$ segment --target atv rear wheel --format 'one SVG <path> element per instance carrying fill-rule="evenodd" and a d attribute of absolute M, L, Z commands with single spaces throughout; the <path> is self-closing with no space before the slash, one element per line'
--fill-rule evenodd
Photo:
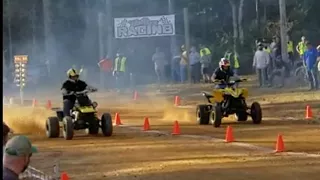
<path fill-rule="evenodd" d="M 235 115 L 237 119 L 237 121 L 241 121 L 239 122 L 243 121 L 247 121 L 248 117 L 248 115 L 246 111 L 242 111 L 244 112 L 237 112 Z"/>
<path fill-rule="evenodd" d="M 74 126 L 72 118 L 69 116 L 67 116 L 63 118 L 63 135 L 66 140 L 71 140 L 73 138 L 74 132 Z"/>
<path fill-rule="evenodd" d="M 90 125 L 86 130 L 87 134 L 94 135 L 98 134 L 99 132 L 99 121 L 98 119 L 94 119 L 94 121 L 93 119 Z"/>
<path fill-rule="evenodd" d="M 250 109 L 251 111 L 251 116 L 254 124 L 260 124 L 262 120 L 262 112 L 260 104 L 257 102 L 253 102 L 253 104 L 252 104 Z"/>
<path fill-rule="evenodd" d="M 46 134 L 48 138 L 55 138 L 59 137 L 60 133 L 59 119 L 56 117 L 49 117 L 46 122 Z"/>
<path fill-rule="evenodd" d="M 205 125 L 209 124 L 210 114 L 210 113 L 212 106 L 210 105 L 198 105 L 196 110 L 197 122 L 200 125 Z"/>
<path fill-rule="evenodd" d="M 104 113 L 101 118 L 101 126 L 102 132 L 104 136 L 111 136 L 113 132 L 113 128 L 112 119 L 111 115 L 108 113 Z"/>
<path fill-rule="evenodd" d="M 222 120 L 223 117 L 222 114 L 221 106 L 220 105 L 216 105 L 210 115 L 210 121 L 212 121 L 213 126 L 217 128 L 218 127 L 220 127 Z"/>

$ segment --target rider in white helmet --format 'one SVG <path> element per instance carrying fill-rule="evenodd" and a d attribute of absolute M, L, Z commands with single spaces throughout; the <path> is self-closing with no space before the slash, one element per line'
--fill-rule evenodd
<path fill-rule="evenodd" d="M 234 72 L 233 71 L 230 67 L 230 62 L 229 60 L 225 58 L 221 58 L 220 63 L 219 61 L 219 66 L 214 72 L 211 78 L 212 81 L 220 80 L 219 81 L 229 82 L 230 78 L 230 77 L 234 76 Z M 217 88 L 225 88 L 225 84 L 219 84 Z"/>

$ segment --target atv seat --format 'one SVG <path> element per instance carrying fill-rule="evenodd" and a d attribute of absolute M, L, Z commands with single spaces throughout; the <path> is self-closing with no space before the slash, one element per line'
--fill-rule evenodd
<path fill-rule="evenodd" d="M 208 99 L 213 98 L 213 95 L 211 93 L 205 92 L 203 90 L 202 95 L 204 96 L 208 98 Z"/>

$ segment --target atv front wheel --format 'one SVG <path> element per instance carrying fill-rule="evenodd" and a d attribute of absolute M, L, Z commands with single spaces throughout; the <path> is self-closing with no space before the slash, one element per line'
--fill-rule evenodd
<path fill-rule="evenodd" d="M 74 132 L 74 126 L 72 118 L 69 116 L 67 116 L 63 118 L 63 135 L 66 140 L 71 140 L 73 138 Z"/>
<path fill-rule="evenodd" d="M 113 132 L 113 128 L 112 119 L 111 115 L 108 113 L 104 113 L 101 118 L 101 126 L 102 132 L 104 136 L 111 136 Z"/>
<path fill-rule="evenodd" d="M 251 116 L 254 124 L 260 124 L 262 120 L 262 112 L 260 104 L 258 102 L 254 102 L 251 106 Z"/>
<path fill-rule="evenodd" d="M 216 105 L 210 115 L 210 121 L 212 122 L 213 126 L 217 128 L 218 127 L 220 127 L 222 120 L 223 117 L 222 114 L 221 106 L 220 105 Z"/>
<path fill-rule="evenodd" d="M 94 119 L 94 121 L 93 119 L 91 123 L 88 128 L 89 129 L 86 129 L 87 134 L 94 135 L 98 134 L 99 132 L 99 121 L 98 119 Z"/>
<path fill-rule="evenodd" d="M 59 119 L 56 117 L 49 117 L 46 122 L 46 134 L 48 138 L 55 138 L 59 137 L 60 133 Z"/>
<path fill-rule="evenodd" d="M 243 121 L 247 121 L 248 117 L 248 115 L 246 111 L 242 111 L 244 112 L 237 112 L 235 115 L 237 119 L 237 121 L 241 121 L 239 122 Z"/>
<path fill-rule="evenodd" d="M 212 107 L 211 105 L 198 105 L 196 110 L 197 122 L 200 125 L 208 125 L 209 123 L 210 116 L 210 112 Z"/>

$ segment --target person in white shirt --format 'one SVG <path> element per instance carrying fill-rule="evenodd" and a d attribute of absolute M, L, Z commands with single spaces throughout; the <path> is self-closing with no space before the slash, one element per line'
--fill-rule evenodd
<path fill-rule="evenodd" d="M 158 48 L 157 46 L 156 51 L 152 57 L 152 61 L 154 62 L 155 72 L 158 78 L 158 82 L 160 83 L 164 81 L 165 79 L 165 67 L 168 63 L 165 58 L 165 54 L 162 52 L 161 51 L 159 47 Z"/>
<path fill-rule="evenodd" d="M 258 76 L 259 82 L 260 87 L 266 86 L 267 84 L 267 68 L 270 62 L 270 58 L 269 54 L 265 51 L 263 50 L 263 46 L 261 42 L 260 44 L 259 42 L 257 51 L 255 53 L 253 60 L 253 68 L 255 69 Z"/>
<path fill-rule="evenodd" d="M 191 76 L 193 82 L 195 83 L 199 83 L 201 78 L 201 69 L 200 58 L 200 54 L 197 52 L 195 47 L 192 47 L 190 50 L 189 58 L 190 60 Z"/>

